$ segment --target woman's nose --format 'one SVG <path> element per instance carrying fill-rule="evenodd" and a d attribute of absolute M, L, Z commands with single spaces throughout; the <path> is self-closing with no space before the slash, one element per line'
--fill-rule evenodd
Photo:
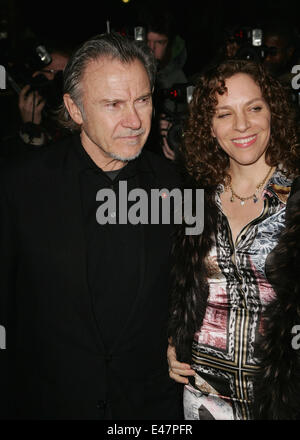
<path fill-rule="evenodd" d="M 244 112 L 239 112 L 241 113 L 236 114 L 234 122 L 234 128 L 239 131 L 243 131 L 247 130 L 250 126 L 250 122 L 247 116 Z"/>

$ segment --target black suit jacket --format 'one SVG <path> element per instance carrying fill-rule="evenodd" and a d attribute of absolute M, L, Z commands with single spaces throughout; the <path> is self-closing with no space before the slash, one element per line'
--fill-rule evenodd
<path fill-rule="evenodd" d="M 4 163 L 1 170 L 0 265 L 0 323 L 6 330 L 6 350 L 0 350 L 1 362 L 1 417 L 39 419 L 172 419 L 181 417 L 179 388 L 168 377 L 166 354 L 167 343 L 166 330 L 167 321 L 169 260 L 172 225 L 144 225 L 141 243 L 140 285 L 131 311 L 113 346 L 106 350 L 94 315 L 93 304 L 87 281 L 86 247 L 82 215 L 78 174 L 79 159 L 74 150 L 75 137 L 71 137 L 58 144 Z M 165 160 L 145 150 L 138 160 L 140 186 L 149 192 L 153 188 L 172 188 L 178 186 L 178 177 L 172 165 Z"/>

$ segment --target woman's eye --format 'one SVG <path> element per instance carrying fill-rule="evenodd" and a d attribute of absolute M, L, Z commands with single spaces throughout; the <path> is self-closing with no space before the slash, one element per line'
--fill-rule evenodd
<path fill-rule="evenodd" d="M 262 110 L 262 107 L 260 106 L 256 106 L 251 109 L 253 111 L 258 111 Z"/>
<path fill-rule="evenodd" d="M 219 118 L 225 118 L 226 116 L 230 116 L 230 114 L 228 113 L 224 114 L 220 114 L 216 117 Z"/>

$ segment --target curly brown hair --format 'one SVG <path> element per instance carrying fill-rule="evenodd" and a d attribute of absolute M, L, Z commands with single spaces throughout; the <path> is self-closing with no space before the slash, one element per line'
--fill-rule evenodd
<path fill-rule="evenodd" d="M 262 64 L 246 60 L 228 60 L 208 70 L 199 77 L 190 107 L 190 113 L 185 126 L 183 142 L 180 148 L 180 153 L 188 173 L 196 181 L 201 181 L 202 186 L 213 186 L 225 181 L 229 164 L 229 158 L 219 145 L 211 133 L 212 120 L 217 103 L 217 94 L 223 95 L 226 91 L 225 80 L 239 73 L 248 74 L 260 88 L 263 97 L 269 106 L 271 113 L 271 131 L 269 143 L 266 153 L 266 162 L 271 166 L 281 165 L 287 175 L 299 175 L 299 126 L 298 114 L 286 89 L 273 77 L 268 73 Z"/>

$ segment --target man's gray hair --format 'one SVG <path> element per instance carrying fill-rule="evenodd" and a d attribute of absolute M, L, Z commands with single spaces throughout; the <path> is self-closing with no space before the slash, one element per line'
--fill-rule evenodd
<path fill-rule="evenodd" d="M 69 94 L 72 99 L 79 108 L 82 114 L 84 114 L 82 103 L 82 98 L 81 81 L 87 66 L 89 62 L 98 60 L 102 58 L 109 58 L 118 60 L 123 63 L 130 63 L 138 59 L 145 68 L 149 78 L 151 89 L 152 91 L 154 86 L 156 73 L 156 60 L 148 47 L 143 43 L 137 42 L 113 32 L 109 34 L 103 34 L 94 36 L 81 45 L 73 54 L 70 58 L 64 71 L 64 84 L 63 93 Z M 71 119 L 67 109 L 63 103 L 59 113 L 59 119 L 63 126 L 70 129 L 79 129 L 78 125 Z"/>

